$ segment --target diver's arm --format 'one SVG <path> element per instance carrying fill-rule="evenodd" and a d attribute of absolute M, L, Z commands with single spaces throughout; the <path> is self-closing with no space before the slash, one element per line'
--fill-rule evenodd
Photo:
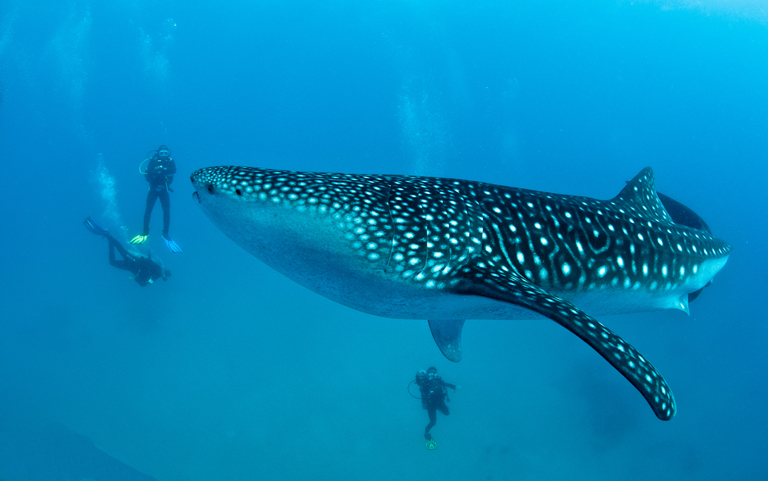
<path fill-rule="evenodd" d="M 461 386 L 448 383 L 441 379 L 441 382 L 443 386 L 453 389 L 454 391 L 463 389 L 461 387 Z"/>
<path fill-rule="evenodd" d="M 169 186 L 172 184 L 173 180 L 173 176 L 176 172 L 176 167 L 174 159 L 170 159 L 167 165 L 166 169 L 164 173 L 165 175 L 166 185 Z"/>
<path fill-rule="evenodd" d="M 150 159 L 147 165 L 147 169 L 145 175 L 146 180 L 151 184 L 155 184 L 159 173 L 160 167 L 156 156 Z"/>

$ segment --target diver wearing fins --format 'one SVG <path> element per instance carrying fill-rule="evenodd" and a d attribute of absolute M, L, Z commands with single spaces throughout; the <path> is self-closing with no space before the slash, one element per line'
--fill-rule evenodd
<path fill-rule="evenodd" d="M 136 236 L 130 240 L 130 244 L 142 244 L 147 240 L 149 233 L 149 225 L 153 208 L 157 199 L 159 198 L 163 212 L 163 230 L 162 235 L 165 245 L 173 252 L 182 252 L 180 247 L 169 237 L 170 213 L 170 200 L 169 193 L 174 191 L 169 187 L 173 180 L 173 176 L 176 172 L 176 166 L 167 146 L 161 145 L 158 149 L 149 155 L 141 164 L 139 169 L 149 184 L 149 189 L 146 202 L 142 234 Z M 140 170 L 146 161 L 147 162 L 146 171 Z"/>
<path fill-rule="evenodd" d="M 133 279 L 142 287 L 152 283 L 159 279 L 167 280 L 171 273 L 168 269 L 164 269 L 162 265 L 156 262 L 151 258 L 151 254 L 147 257 L 130 253 L 110 234 L 108 230 L 103 228 L 94 222 L 92 218 L 88 217 L 83 222 L 86 228 L 94 234 L 103 236 L 109 241 L 109 263 L 116 268 L 129 271 L 133 273 Z M 122 256 L 122 260 L 116 259 L 115 250 Z"/>
<path fill-rule="evenodd" d="M 430 433 L 431 428 L 436 424 L 436 415 L 437 409 L 445 415 L 451 414 L 445 402 L 450 400 L 447 393 L 447 388 L 453 388 L 454 392 L 462 387 L 445 382 L 437 373 L 436 367 L 430 367 L 426 372 L 421 370 L 416 374 L 415 383 L 419 386 L 420 390 L 422 404 L 422 408 L 427 410 L 430 422 L 425 429 L 424 436 L 426 440 L 426 445 L 428 449 L 435 449 L 436 445 Z"/>

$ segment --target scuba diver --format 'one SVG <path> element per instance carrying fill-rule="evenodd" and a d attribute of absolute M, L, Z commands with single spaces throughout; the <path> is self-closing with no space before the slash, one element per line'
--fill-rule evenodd
<path fill-rule="evenodd" d="M 436 449 L 436 443 L 430 433 L 431 428 L 436 424 L 436 411 L 438 410 L 445 415 L 451 414 L 445 402 L 450 400 L 446 389 L 461 390 L 461 387 L 446 382 L 438 375 L 436 367 L 430 367 L 427 371 L 419 370 L 416 376 L 415 383 L 419 386 L 420 390 L 422 404 L 422 408 L 427 410 L 430 422 L 426 427 L 424 435 L 426 442 L 427 449 Z"/>
<path fill-rule="evenodd" d="M 155 262 L 151 257 L 151 252 L 149 257 L 129 253 L 108 231 L 94 222 L 92 218 L 88 217 L 83 222 L 86 228 L 94 234 L 104 236 L 109 242 L 109 263 L 116 268 L 129 271 L 133 273 L 133 279 L 142 287 L 152 283 L 156 280 L 161 278 L 165 281 L 171 276 L 171 272 L 167 269 L 163 268 L 162 264 Z M 122 260 L 117 259 L 115 255 L 115 249 L 122 256 Z"/>
<path fill-rule="evenodd" d="M 147 197 L 142 234 L 136 236 L 130 240 L 130 244 L 142 244 L 147 240 L 149 233 L 149 226 L 151 215 L 155 202 L 159 197 L 163 213 L 163 229 L 162 236 L 166 246 L 173 252 L 182 252 L 180 247 L 169 237 L 170 213 L 170 202 L 169 193 L 174 191 L 169 187 L 173 180 L 173 176 L 176 172 L 175 162 L 170 155 L 170 151 L 167 146 L 162 145 L 140 164 L 139 169 L 149 184 L 149 189 Z M 140 169 L 147 161 L 146 172 Z"/>

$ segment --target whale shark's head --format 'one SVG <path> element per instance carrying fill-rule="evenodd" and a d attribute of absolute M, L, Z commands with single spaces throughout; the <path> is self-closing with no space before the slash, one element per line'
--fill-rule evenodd
<path fill-rule="evenodd" d="M 433 307 L 429 315 L 445 314 L 445 307 L 452 304 L 433 300 L 439 292 L 460 284 L 466 263 L 480 254 L 482 224 L 477 205 L 465 202 L 457 189 L 458 180 L 401 176 L 282 171 L 249 167 L 224 167 L 202 168 L 191 175 L 197 203 L 215 225 L 236 243 L 265 263 L 300 284 L 335 301 L 370 314 L 399 318 L 423 318 L 426 303 Z M 425 291 L 432 292 L 432 300 L 424 300 Z"/>
<path fill-rule="evenodd" d="M 193 195 L 198 204 L 215 225 L 240 246 L 270 266 L 303 285 L 316 289 L 317 283 L 343 276 L 362 276 L 382 271 L 389 258 L 393 224 L 387 197 L 390 193 L 390 184 L 381 176 L 374 176 L 285 171 L 247 167 L 220 166 L 197 170 L 190 177 L 195 190 Z"/>
<path fill-rule="evenodd" d="M 338 235 L 330 224 L 349 222 L 351 212 L 360 212 L 366 196 L 377 196 L 376 186 L 361 181 L 357 185 L 347 177 L 334 179 L 332 174 L 316 174 L 245 167 L 220 166 L 201 169 L 194 172 L 191 177 L 195 192 L 193 196 L 207 216 L 228 236 L 254 255 L 270 264 L 270 259 L 281 259 L 298 255 L 302 251 L 309 250 L 331 254 L 340 250 Z M 364 189 L 368 194 L 361 194 Z"/>

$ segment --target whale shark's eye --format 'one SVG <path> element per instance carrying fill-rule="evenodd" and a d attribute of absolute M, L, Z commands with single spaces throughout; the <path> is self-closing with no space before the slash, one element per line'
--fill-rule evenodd
<path fill-rule="evenodd" d="M 238 196 L 242 196 L 242 192 L 240 188 L 237 188 L 235 191 Z"/>
<path fill-rule="evenodd" d="M 207 190 L 211 195 L 212 193 L 213 195 L 214 189 L 212 184 L 208 184 L 207 186 Z"/>

